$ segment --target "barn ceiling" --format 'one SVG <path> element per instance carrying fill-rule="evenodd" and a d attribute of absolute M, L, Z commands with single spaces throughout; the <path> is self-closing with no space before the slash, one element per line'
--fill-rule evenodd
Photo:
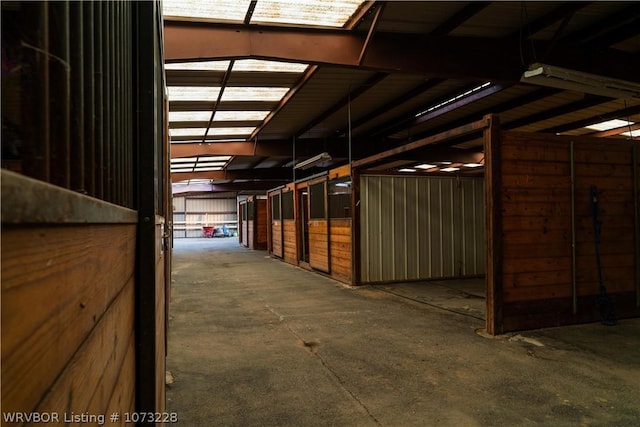
<path fill-rule="evenodd" d="M 592 74 L 600 81 L 606 77 L 637 87 L 640 83 L 640 2 L 459 2 L 323 0 L 216 0 L 164 0 L 164 53 L 169 106 L 173 191 L 261 191 L 405 144 L 479 119 L 487 113 L 497 114 L 504 129 L 574 135 L 588 134 L 612 139 L 637 138 L 640 132 L 640 90 L 628 96 L 595 93 L 588 89 L 563 89 L 521 82 L 522 75 L 534 62 Z M 482 140 L 472 134 L 445 147 L 419 152 L 376 166 L 413 173 L 478 173 L 482 168 Z M 325 151 L 332 157 L 320 167 L 294 170 L 293 166 Z"/>

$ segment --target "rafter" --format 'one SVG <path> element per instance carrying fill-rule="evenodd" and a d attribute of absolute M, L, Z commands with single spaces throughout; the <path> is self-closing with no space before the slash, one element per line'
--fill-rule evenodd
<path fill-rule="evenodd" d="M 246 180 L 279 181 L 290 181 L 292 177 L 292 168 L 261 168 L 259 169 L 227 170 L 218 171 L 186 172 L 175 172 L 171 174 L 172 182 L 176 182 L 193 179 L 228 180 Z"/>

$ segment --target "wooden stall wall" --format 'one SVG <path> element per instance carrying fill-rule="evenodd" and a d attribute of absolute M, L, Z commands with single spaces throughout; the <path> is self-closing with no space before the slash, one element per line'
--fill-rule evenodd
<path fill-rule="evenodd" d="M 135 385 L 134 308 L 137 213 L 133 211 L 2 170 L 2 316 L 2 412 L 66 412 L 101 414 L 134 410 Z M 2 425 L 19 425 L 4 420 Z"/>
<path fill-rule="evenodd" d="M 309 250 L 309 265 L 313 268 L 328 273 L 330 272 L 329 237 L 329 224 L 327 212 L 327 180 L 325 176 L 324 178 L 310 182 L 308 187 L 309 197 L 309 221 L 308 228 Z"/>
<path fill-rule="evenodd" d="M 297 265 L 298 261 L 298 250 L 297 227 L 295 211 L 295 207 L 297 204 L 296 193 L 293 187 L 289 187 L 284 189 L 281 195 L 282 207 L 282 235 L 283 257 L 286 262 Z"/>
<path fill-rule="evenodd" d="M 498 288 L 502 300 L 488 329 L 493 333 L 602 320 L 596 251 L 590 187 L 597 187 L 601 233 L 599 247 L 603 285 L 614 304 L 615 316 L 619 318 L 640 315 L 638 307 L 638 279 L 637 170 L 636 154 L 633 141 L 502 132 L 494 139 L 486 161 L 495 162 L 490 195 L 500 210 L 492 213 L 502 232 L 492 237 L 501 240 L 495 247 L 500 251 L 495 256 L 502 260 L 501 273 L 491 279 Z"/>
<path fill-rule="evenodd" d="M 15 174 L 2 170 L 2 412 L 101 414 L 133 412 L 160 412 L 164 411 L 165 306 L 166 278 L 169 270 L 170 228 L 163 223 L 170 204 L 168 172 L 168 147 L 164 121 L 166 104 L 162 66 L 162 16 L 159 2 L 120 2 L 2 2 L 3 59 L 15 64 L 11 81 L 3 80 L 3 94 L 7 84 L 20 83 L 9 92 L 18 98 L 10 115 L 18 140 L 3 141 L 3 156 L 5 142 L 21 146 L 10 156 Z M 6 419 L 3 425 L 14 425 Z"/>

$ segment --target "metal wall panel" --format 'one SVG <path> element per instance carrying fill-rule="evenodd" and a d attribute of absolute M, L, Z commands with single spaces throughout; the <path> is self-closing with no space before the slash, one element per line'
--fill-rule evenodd
<path fill-rule="evenodd" d="M 383 176 L 366 175 L 361 177 L 361 254 L 362 282 L 399 281 L 484 275 L 484 178 L 417 177 Z"/>
<path fill-rule="evenodd" d="M 205 196 L 174 197 L 173 201 L 174 211 L 173 216 L 175 237 L 203 237 L 202 227 L 206 225 L 213 226 L 224 225 L 233 230 L 237 230 L 237 212 L 236 197 L 234 193 L 229 193 L 226 198 L 220 198 L 220 194 L 215 197 Z"/>

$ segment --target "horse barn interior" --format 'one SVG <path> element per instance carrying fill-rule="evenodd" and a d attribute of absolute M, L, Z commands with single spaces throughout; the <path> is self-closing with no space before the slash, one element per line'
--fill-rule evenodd
<path fill-rule="evenodd" d="M 355 289 L 378 285 L 392 291 L 408 285 L 427 293 L 435 280 L 480 297 L 484 334 L 495 337 L 518 331 L 640 317 L 640 188 L 638 142 L 640 134 L 640 4 L 636 2 L 509 2 L 202 0 L 124 1 L 2 1 L 2 411 L 100 413 L 166 411 L 165 377 L 174 244 L 220 229 L 240 245 Z"/>

